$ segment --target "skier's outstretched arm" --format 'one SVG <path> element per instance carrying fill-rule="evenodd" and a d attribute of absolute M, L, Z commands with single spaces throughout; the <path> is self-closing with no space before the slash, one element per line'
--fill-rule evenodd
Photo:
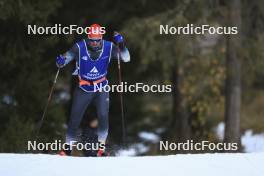
<path fill-rule="evenodd" d="M 61 55 L 57 56 L 56 61 L 56 63 L 57 67 L 61 68 L 65 66 L 73 60 L 75 59 L 78 54 L 78 49 L 76 45 L 74 45 L 70 50 L 65 53 Z"/>

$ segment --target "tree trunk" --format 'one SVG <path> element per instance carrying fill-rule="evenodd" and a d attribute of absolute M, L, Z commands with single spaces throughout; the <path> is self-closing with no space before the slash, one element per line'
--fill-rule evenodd
<path fill-rule="evenodd" d="M 239 56 L 241 37 L 240 35 L 241 29 L 240 0 L 229 0 L 228 11 L 229 15 L 227 20 L 229 21 L 228 26 L 237 26 L 239 32 L 238 34 L 232 35 L 227 36 L 226 69 L 226 86 L 225 115 L 225 139 L 224 137 L 225 142 L 234 142 L 240 144 L 240 119 L 241 97 L 241 64 Z"/>
<path fill-rule="evenodd" d="M 175 136 L 177 141 L 180 142 L 186 142 L 187 139 L 190 139 L 190 130 L 189 119 L 188 115 L 186 111 L 185 103 L 183 102 L 183 98 L 181 93 L 180 91 L 180 87 L 181 81 L 183 78 L 183 74 L 179 73 L 179 67 L 176 63 L 172 70 L 172 84 L 173 90 L 172 95 L 173 101 L 172 114 L 173 112 L 172 118 L 173 116 L 172 124 L 172 128 L 174 132 L 174 136 Z"/>

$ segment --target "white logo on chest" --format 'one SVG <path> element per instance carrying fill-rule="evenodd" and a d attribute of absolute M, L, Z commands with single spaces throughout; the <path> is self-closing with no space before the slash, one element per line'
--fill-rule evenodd
<path fill-rule="evenodd" d="M 83 57 L 80 59 L 86 60 L 84 61 L 88 60 L 88 57 L 86 56 L 82 56 Z"/>
<path fill-rule="evenodd" d="M 96 67 L 94 66 L 90 71 L 90 73 L 98 73 L 98 71 Z"/>

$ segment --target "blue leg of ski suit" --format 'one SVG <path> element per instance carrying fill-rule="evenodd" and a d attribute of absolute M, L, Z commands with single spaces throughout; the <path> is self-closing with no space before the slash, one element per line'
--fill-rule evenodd
<path fill-rule="evenodd" d="M 109 105 L 109 92 L 86 92 L 81 89 L 82 88 L 76 87 L 74 94 L 72 106 L 71 111 L 70 120 L 68 124 L 68 127 L 66 135 L 66 143 L 70 143 L 70 141 L 76 141 L 76 137 L 79 126 L 85 112 L 90 103 L 94 102 L 96 107 L 98 119 L 98 123 L 99 122 L 97 131 L 98 137 L 98 141 L 105 141 L 108 135 L 108 131 L 109 125 L 108 121 Z"/>

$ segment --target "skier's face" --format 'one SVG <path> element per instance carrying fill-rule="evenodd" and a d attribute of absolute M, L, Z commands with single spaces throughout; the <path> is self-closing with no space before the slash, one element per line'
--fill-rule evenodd
<path fill-rule="evenodd" d="M 101 46 L 101 44 L 102 40 L 100 39 L 89 39 L 89 43 L 90 47 L 95 48 L 97 48 Z"/>

